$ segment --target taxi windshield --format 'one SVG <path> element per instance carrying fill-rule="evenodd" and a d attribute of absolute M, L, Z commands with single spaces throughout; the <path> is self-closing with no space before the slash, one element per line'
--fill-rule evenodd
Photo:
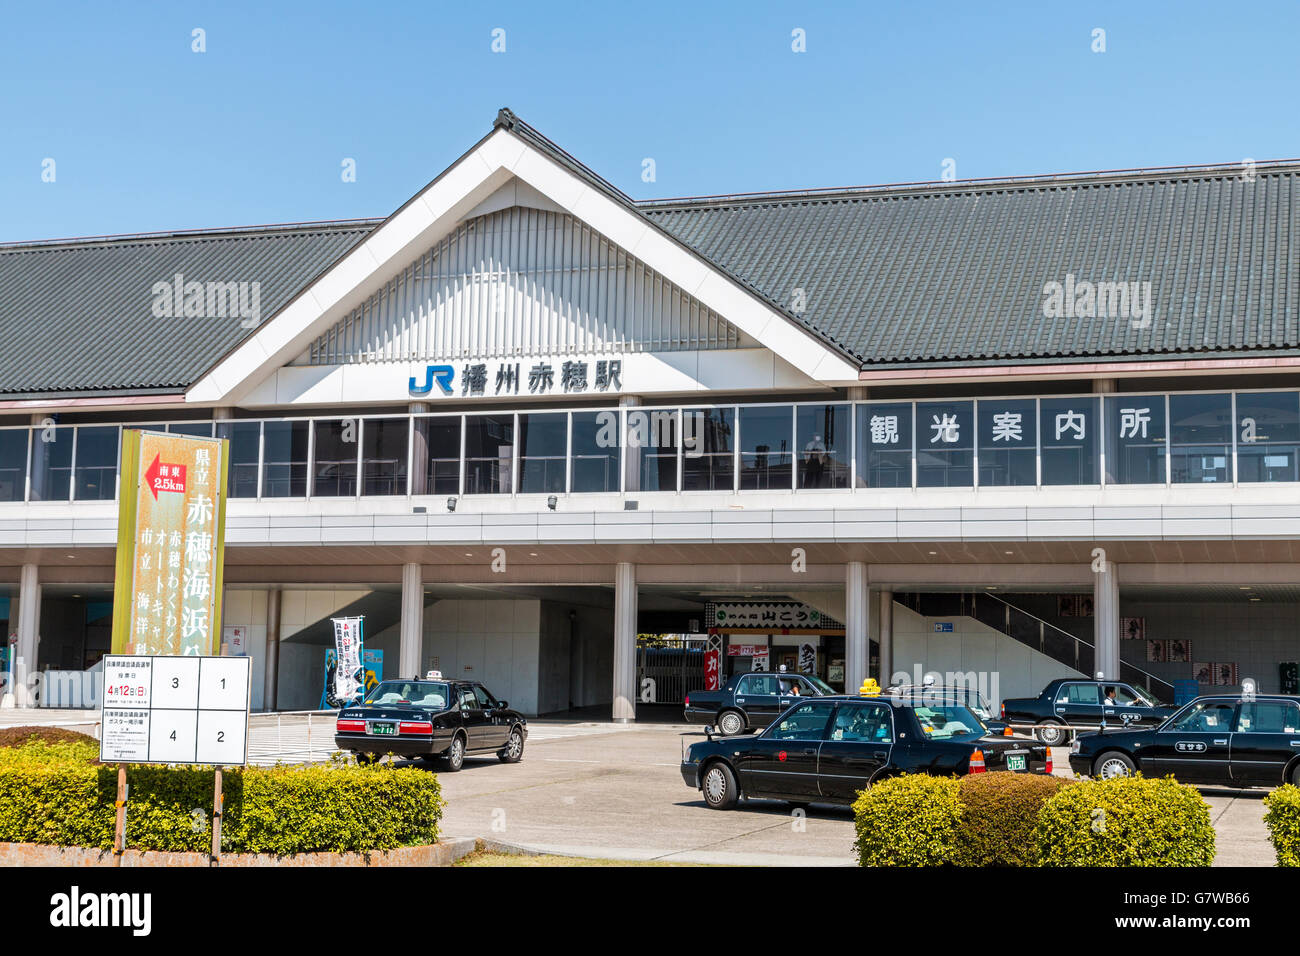
<path fill-rule="evenodd" d="M 926 739 L 935 740 L 953 740 L 974 739 L 984 735 L 986 731 L 985 726 L 975 714 L 965 705 L 950 701 L 941 703 L 931 702 L 915 705 L 914 710 Z"/>
<path fill-rule="evenodd" d="M 822 694 L 827 695 L 834 695 L 838 693 L 828 684 L 819 678 L 809 675 L 803 675 L 819 689 Z"/>
<path fill-rule="evenodd" d="M 384 681 L 378 684 L 364 700 L 364 704 L 372 706 L 418 707 L 437 710 L 446 709 L 451 698 L 450 688 L 446 683 L 430 681 L 411 681 Z"/>

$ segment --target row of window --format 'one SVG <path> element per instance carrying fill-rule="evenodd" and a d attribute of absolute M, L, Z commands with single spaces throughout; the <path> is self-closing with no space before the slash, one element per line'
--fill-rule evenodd
<path fill-rule="evenodd" d="M 1278 391 L 892 402 L 824 403 L 311 419 L 279 419 L 126 426 L 230 439 L 229 495 L 241 498 L 690 491 L 1261 482 L 1300 482 L 1300 392 Z M 120 425 L 51 426 L 0 429 L 0 501 L 110 500 L 116 496 Z"/>

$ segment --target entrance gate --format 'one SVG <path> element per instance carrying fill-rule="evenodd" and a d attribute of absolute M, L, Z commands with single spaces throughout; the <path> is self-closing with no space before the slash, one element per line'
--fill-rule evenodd
<path fill-rule="evenodd" d="M 706 684 L 704 663 L 706 636 L 662 635 L 639 635 L 637 651 L 637 693 L 639 702 L 680 704 L 691 691 L 704 689 Z"/>

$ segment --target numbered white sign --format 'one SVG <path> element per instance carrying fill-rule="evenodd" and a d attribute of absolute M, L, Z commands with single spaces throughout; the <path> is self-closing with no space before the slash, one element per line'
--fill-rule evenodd
<path fill-rule="evenodd" d="M 101 713 L 101 762 L 170 763 L 234 766 L 246 764 L 251 657 L 108 656 L 105 660 L 105 688 Z"/>

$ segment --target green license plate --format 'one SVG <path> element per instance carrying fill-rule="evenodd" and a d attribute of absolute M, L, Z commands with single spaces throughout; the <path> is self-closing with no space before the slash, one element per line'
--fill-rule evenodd
<path fill-rule="evenodd" d="M 371 725 L 370 733 L 374 735 L 394 735 L 396 730 L 393 723 L 375 723 Z"/>
<path fill-rule="evenodd" d="M 1007 769 L 1010 771 L 1024 771 L 1026 768 L 1026 757 L 1023 755 L 1007 755 Z"/>

